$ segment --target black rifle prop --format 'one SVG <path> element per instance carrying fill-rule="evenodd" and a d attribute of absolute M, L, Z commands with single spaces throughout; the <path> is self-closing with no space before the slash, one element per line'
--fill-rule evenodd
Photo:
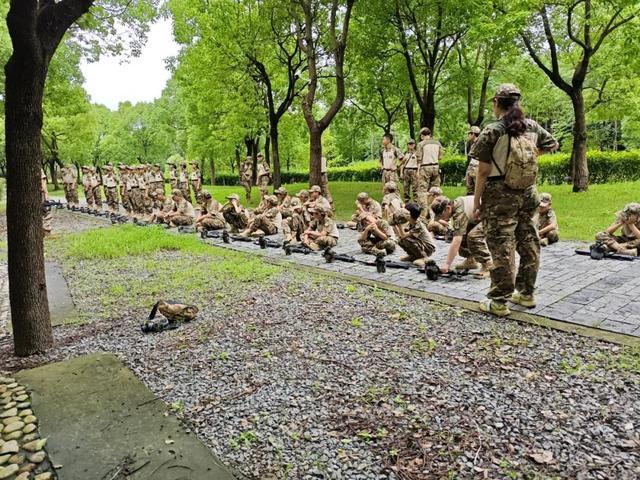
<path fill-rule="evenodd" d="M 213 238 L 218 239 L 223 237 L 226 231 L 214 230 L 209 230 L 203 229 L 200 233 L 201 238 L 204 239 L 209 238 Z"/>
<path fill-rule="evenodd" d="M 393 261 L 385 259 L 385 255 L 382 253 L 376 255 L 375 261 L 359 260 L 352 256 L 343 254 L 338 254 L 329 248 L 322 253 L 327 263 L 332 263 L 335 261 L 340 261 L 350 263 L 357 263 L 369 266 L 375 266 L 378 273 L 385 273 L 387 268 L 401 269 L 408 270 L 411 266 L 406 263 Z"/>
<path fill-rule="evenodd" d="M 626 255 L 612 252 L 609 252 L 606 248 L 603 242 L 597 242 L 590 246 L 588 251 L 584 250 L 576 249 L 575 253 L 579 255 L 588 256 L 592 259 L 597 260 L 607 259 L 627 261 L 632 261 L 640 259 L 640 257 L 635 257 L 630 255 Z"/>
<path fill-rule="evenodd" d="M 195 227 L 189 226 L 179 226 L 178 228 L 178 232 L 184 234 L 189 234 L 196 233 L 196 231 Z"/>
<path fill-rule="evenodd" d="M 145 227 L 149 226 L 149 222 L 143 221 L 141 221 L 136 218 L 133 219 L 134 224 L 141 227 Z"/>
<path fill-rule="evenodd" d="M 115 225 L 116 224 L 120 223 L 121 224 L 128 223 L 129 219 L 128 217 L 122 215 L 112 214 L 110 217 L 111 223 Z"/>
<path fill-rule="evenodd" d="M 258 245 L 259 245 L 261 249 L 272 248 L 282 248 L 282 244 L 272 239 L 270 239 L 264 236 L 262 236 L 255 242 L 254 243 Z"/>
<path fill-rule="evenodd" d="M 318 253 L 303 245 L 289 245 L 291 244 L 285 242 L 283 246 L 284 251 L 287 256 L 291 255 L 293 253 L 300 253 L 306 255 L 313 253 Z"/>
<path fill-rule="evenodd" d="M 459 270 L 455 270 L 447 272 L 442 272 L 441 270 L 434 260 L 430 260 L 425 264 L 424 272 L 429 280 L 436 281 L 440 278 L 445 278 L 451 281 L 462 281 L 469 273 L 468 269 Z M 420 271 L 424 271 L 421 268 Z"/>
<path fill-rule="evenodd" d="M 446 243 L 450 243 L 452 242 L 454 237 L 454 233 L 452 229 L 448 229 L 445 235 L 435 235 L 434 238 L 438 240 L 445 241 Z"/>
<path fill-rule="evenodd" d="M 50 210 L 50 209 L 54 207 L 57 209 L 61 209 L 65 208 L 65 204 L 64 204 L 59 200 L 46 200 L 42 202 L 42 207 Z"/>

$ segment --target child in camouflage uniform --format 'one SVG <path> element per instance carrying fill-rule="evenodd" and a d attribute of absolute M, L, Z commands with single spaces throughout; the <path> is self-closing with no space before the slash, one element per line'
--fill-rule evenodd
<path fill-rule="evenodd" d="M 556 215 L 552 207 L 552 196 L 548 193 L 542 193 L 539 197 L 540 203 L 536 222 L 538 230 L 538 234 L 540 239 L 540 245 L 544 247 L 559 241 L 559 229 Z"/>
<path fill-rule="evenodd" d="M 611 226 L 604 231 L 596 234 L 596 241 L 600 242 L 605 246 L 608 251 L 631 256 L 639 256 L 640 244 L 640 203 L 631 203 L 626 205 L 622 211 L 617 212 L 615 221 Z M 618 230 L 620 230 L 620 235 L 615 235 Z"/>

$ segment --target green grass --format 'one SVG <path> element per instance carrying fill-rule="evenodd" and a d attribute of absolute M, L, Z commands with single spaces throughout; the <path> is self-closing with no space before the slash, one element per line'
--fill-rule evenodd
<path fill-rule="evenodd" d="M 547 191 L 553 195 L 553 206 L 557 214 L 560 225 L 561 238 L 567 240 L 580 240 L 591 241 L 595 233 L 607 227 L 613 222 L 615 212 L 621 210 L 625 204 L 633 201 L 640 202 L 640 186 L 640 181 L 607 184 L 595 184 L 589 187 L 589 192 L 573 193 L 570 185 L 539 185 L 539 191 Z M 354 201 L 359 192 L 367 192 L 379 201 L 382 197 L 380 182 L 331 182 L 330 187 L 336 207 L 336 217 L 340 220 L 348 220 L 355 210 Z M 244 189 L 238 186 L 204 186 L 219 202 L 226 202 L 225 197 L 231 193 L 237 193 L 244 200 Z M 464 188 L 457 186 L 443 186 L 444 194 L 452 198 L 464 194 Z M 298 183 L 285 186 L 291 195 L 302 189 L 309 189 L 307 184 Z M 259 190 L 253 187 L 251 207 L 256 207 L 259 202 Z"/>

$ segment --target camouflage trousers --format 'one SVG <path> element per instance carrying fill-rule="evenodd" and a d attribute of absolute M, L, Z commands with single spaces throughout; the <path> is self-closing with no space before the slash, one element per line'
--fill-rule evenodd
<path fill-rule="evenodd" d="M 315 239 L 309 242 L 308 246 L 313 250 L 324 250 L 328 248 L 334 248 L 337 244 L 337 238 L 327 235 L 328 236 L 323 236 Z"/>
<path fill-rule="evenodd" d="M 187 182 L 180 182 L 177 187 L 182 193 L 185 199 L 189 200 L 190 202 L 190 192 L 189 183 Z"/>
<path fill-rule="evenodd" d="M 283 232 L 285 241 L 300 241 L 302 235 L 306 229 L 306 225 L 302 214 L 298 213 L 294 213 L 292 216 L 283 221 Z"/>
<path fill-rule="evenodd" d="M 131 212 L 135 214 L 139 214 L 143 212 L 142 198 L 142 194 L 140 189 L 136 187 L 131 189 L 128 194 L 129 201 L 131 208 Z"/>
<path fill-rule="evenodd" d="M 621 250 L 628 250 L 637 249 L 640 254 L 640 240 L 633 237 L 611 235 L 605 232 L 598 232 L 595 237 L 596 241 L 602 242 L 609 252 L 617 252 Z"/>
<path fill-rule="evenodd" d="M 194 220 L 194 218 L 190 216 L 186 215 L 177 215 L 171 218 L 171 224 L 172 224 L 176 226 L 189 226 L 193 224 Z"/>
<path fill-rule="evenodd" d="M 559 236 L 558 231 L 559 230 L 555 229 L 550 231 L 543 235 L 540 235 L 540 239 L 546 239 L 546 244 L 549 245 L 556 243 L 559 241 Z"/>
<path fill-rule="evenodd" d="M 262 196 L 266 195 L 268 192 L 268 188 L 270 179 L 268 175 L 261 175 L 263 176 L 259 177 L 257 183 Z"/>
<path fill-rule="evenodd" d="M 123 207 L 127 213 L 131 213 L 132 211 L 132 205 L 129 192 L 123 191 L 122 196 L 122 203 Z"/>
<path fill-rule="evenodd" d="M 93 188 L 93 194 L 94 202 L 96 206 L 96 209 L 101 210 L 102 208 L 102 198 L 101 187 L 97 186 Z"/>
<path fill-rule="evenodd" d="M 535 289 L 540 259 L 540 245 L 536 226 L 533 219 L 538 207 L 539 201 L 534 186 L 524 190 L 514 190 L 507 187 L 503 180 L 487 181 L 482 198 L 481 215 L 488 248 L 493 260 L 494 267 L 491 271 L 491 286 L 487 296 L 491 299 L 504 302 L 509 299 L 514 289 L 525 295 L 532 295 Z M 515 273 L 515 252 L 519 253 L 520 259 L 517 275 Z"/>
<path fill-rule="evenodd" d="M 117 213 L 119 209 L 118 200 L 117 187 L 106 187 L 105 190 L 107 204 L 110 212 Z"/>
<path fill-rule="evenodd" d="M 395 250 L 396 244 L 394 240 L 390 238 L 385 240 L 373 241 L 371 239 L 363 240 L 358 240 L 358 242 L 361 247 L 362 252 L 366 254 L 375 254 L 379 252 L 384 251 L 388 254 L 392 254 Z"/>
<path fill-rule="evenodd" d="M 225 221 L 222 215 L 218 214 L 210 218 L 206 218 L 200 221 L 198 224 L 206 230 L 219 230 L 225 228 Z"/>
<path fill-rule="evenodd" d="M 267 235 L 273 235 L 277 233 L 278 229 L 276 225 L 272 219 L 268 217 L 264 214 L 260 214 L 255 217 L 253 221 L 252 230 L 261 230 Z"/>
<path fill-rule="evenodd" d="M 463 238 L 459 251 L 460 256 L 467 258 L 472 258 L 481 264 L 485 264 L 491 261 L 492 258 L 487 246 L 483 225 L 480 221 L 477 223 L 470 223 L 466 234 Z"/>
<path fill-rule="evenodd" d="M 388 182 L 397 182 L 398 178 L 396 170 L 393 170 L 383 169 L 381 173 L 381 178 L 383 187 Z"/>
<path fill-rule="evenodd" d="M 197 181 L 192 181 L 191 184 L 191 189 L 193 190 L 196 202 L 200 202 L 201 191 L 203 190 L 199 186 Z"/>
<path fill-rule="evenodd" d="M 90 209 L 93 209 L 95 204 L 93 193 L 93 189 L 91 188 L 84 188 L 84 192 L 85 198 L 87 205 Z"/>
<path fill-rule="evenodd" d="M 404 199 L 405 203 L 410 201 L 417 202 L 418 178 L 417 169 L 413 168 L 405 168 L 403 172 L 403 181 Z"/>
<path fill-rule="evenodd" d="M 424 242 L 412 236 L 408 236 L 398 241 L 398 245 L 404 250 L 411 260 L 415 260 L 430 257 L 435 251 L 435 244 L 428 242 Z"/>
<path fill-rule="evenodd" d="M 64 186 L 65 199 L 69 205 L 78 205 L 78 198 L 77 185 L 73 184 L 69 184 L 65 183 Z"/>
<path fill-rule="evenodd" d="M 429 231 L 435 235 L 439 235 L 444 236 L 447 232 L 447 226 L 446 226 L 439 222 L 434 220 L 432 220 L 427 222 L 427 228 Z"/>
<path fill-rule="evenodd" d="M 334 202 L 328 187 L 328 177 L 326 172 L 321 174 L 320 180 L 320 184 L 321 192 L 322 196 L 327 199 L 332 206 L 333 206 Z"/>
<path fill-rule="evenodd" d="M 475 191 L 475 186 L 478 169 L 479 167 L 476 165 L 469 164 L 465 176 L 465 181 L 466 191 L 467 195 L 474 195 Z"/>
<path fill-rule="evenodd" d="M 250 182 L 242 181 L 241 179 L 240 184 L 245 190 L 245 197 L 247 202 L 250 202 L 251 198 L 251 192 L 252 188 Z"/>
<path fill-rule="evenodd" d="M 244 212 L 239 214 L 234 211 L 228 211 L 223 213 L 224 218 L 227 223 L 231 226 L 231 231 L 236 233 L 244 230 L 248 227 L 250 220 L 249 216 Z"/>
<path fill-rule="evenodd" d="M 49 234 L 52 229 L 53 211 L 52 207 L 42 207 L 42 220 L 43 230 L 45 234 Z"/>
<path fill-rule="evenodd" d="M 439 165 L 430 165 L 426 166 L 420 166 L 418 173 L 418 189 L 422 192 L 426 193 L 432 187 L 438 187 L 441 185 L 441 181 L 439 173 Z"/>

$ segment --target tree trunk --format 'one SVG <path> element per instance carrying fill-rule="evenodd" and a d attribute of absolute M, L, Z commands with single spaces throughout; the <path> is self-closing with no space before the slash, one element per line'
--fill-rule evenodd
<path fill-rule="evenodd" d="M 42 103 L 47 67 L 38 46 L 32 45 L 29 52 L 14 52 L 5 67 L 6 78 L 5 107 L 6 156 L 7 162 L 7 204 L 8 264 L 9 290 L 15 353 L 21 357 L 44 351 L 52 347 L 53 339 L 49 313 L 45 273 L 40 182 L 40 172 L 42 164 L 41 133 L 43 118 Z"/>
<path fill-rule="evenodd" d="M 416 140 L 415 123 L 415 119 L 414 106 L 413 99 L 409 97 L 406 101 L 406 108 L 408 125 L 409 125 L 410 138 Z"/>
<path fill-rule="evenodd" d="M 264 155 L 264 159 L 265 159 L 267 164 L 271 166 L 270 155 L 270 136 L 267 135 L 265 139 Z"/>
<path fill-rule="evenodd" d="M 213 157 L 210 160 L 210 172 L 211 176 L 210 181 L 211 186 L 215 186 L 216 170 L 215 165 L 215 161 Z"/>
<path fill-rule="evenodd" d="M 322 146 L 322 138 L 323 130 L 318 128 L 309 129 L 310 141 L 309 182 L 309 186 L 320 185 L 321 179 L 321 168 Z"/>
<path fill-rule="evenodd" d="M 426 92 L 425 99 L 425 107 L 421 114 L 421 128 L 425 127 L 429 128 L 434 133 L 434 128 L 436 115 L 435 100 L 435 89 L 432 87 L 428 87 Z"/>
<path fill-rule="evenodd" d="M 589 174 L 587 160 L 587 130 L 584 100 L 582 90 L 578 90 L 571 96 L 574 113 L 573 146 L 571 159 L 573 187 L 573 192 L 582 192 L 588 190 Z"/>
<path fill-rule="evenodd" d="M 235 151 L 235 165 L 232 161 L 231 166 L 232 174 L 235 173 L 234 167 L 237 166 L 238 173 L 240 171 L 241 161 L 240 154 L 240 150 L 238 146 L 236 146 Z"/>
<path fill-rule="evenodd" d="M 277 122 L 271 122 L 270 132 L 272 159 L 273 185 L 274 189 L 280 188 L 281 184 L 281 168 L 279 154 L 279 135 L 278 126 Z"/>

